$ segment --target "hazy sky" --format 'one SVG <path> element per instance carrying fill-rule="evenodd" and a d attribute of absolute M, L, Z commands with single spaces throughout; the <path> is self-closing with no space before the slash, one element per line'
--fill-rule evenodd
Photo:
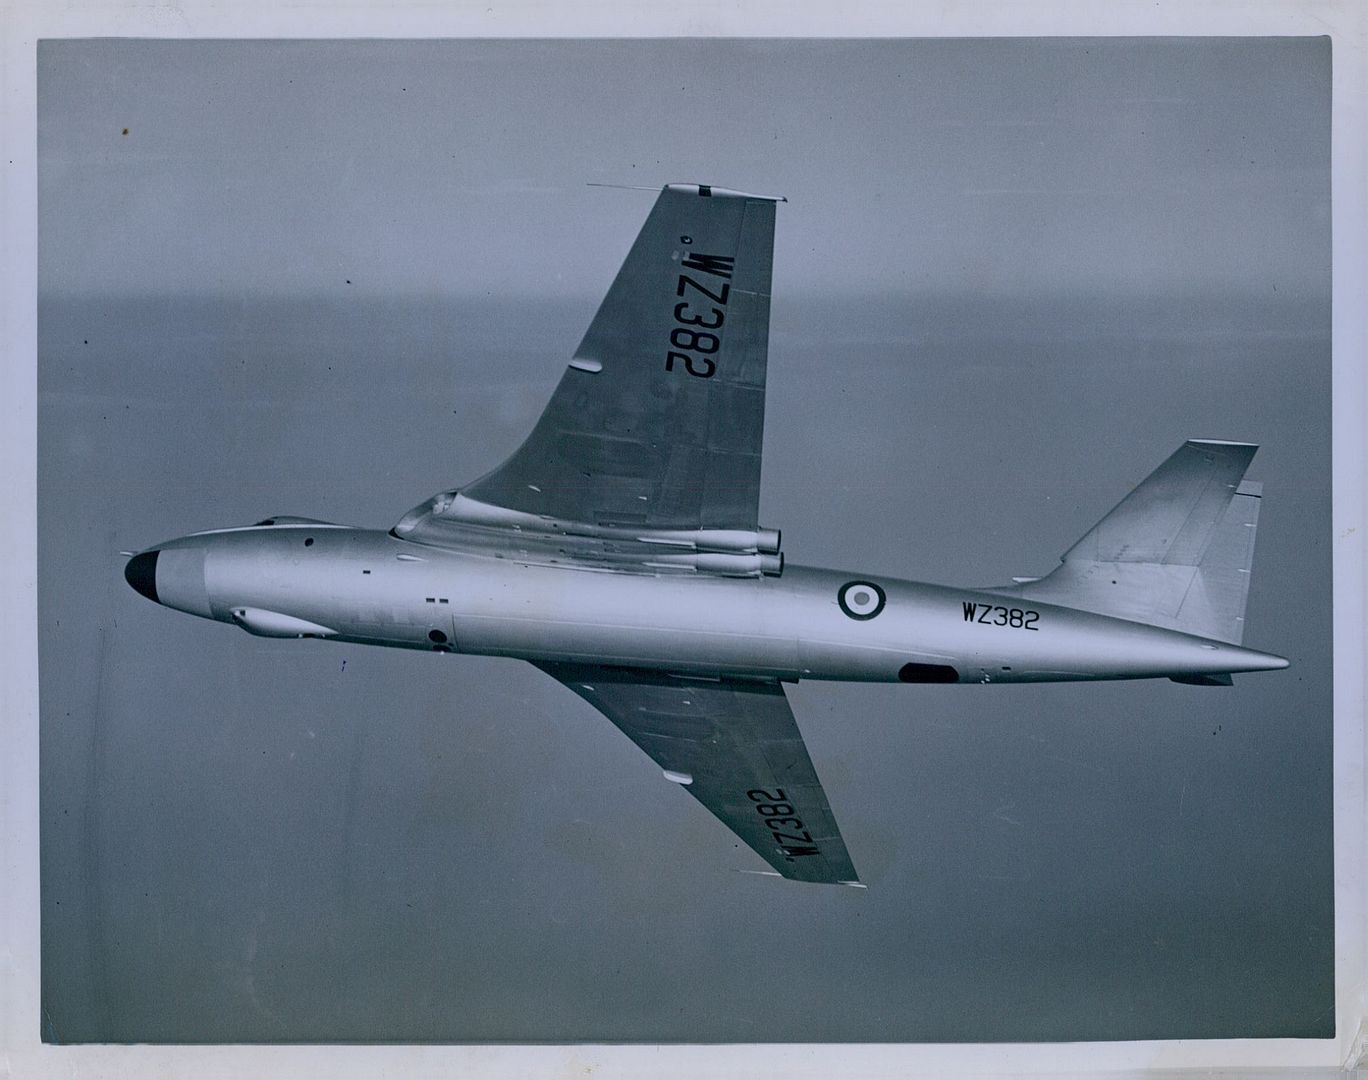
<path fill-rule="evenodd" d="M 956 1040 L 1329 1035 L 1333 1023 L 1329 568 L 1329 46 L 1326 39 L 898 42 L 42 43 L 39 54 L 40 221 L 39 486 L 44 1020 L 50 1040 Z M 477 477 L 511 451 L 534 421 L 650 206 L 651 194 L 585 186 L 682 179 L 789 195 L 778 216 L 762 522 L 783 529 L 789 560 L 968 585 L 1039 573 L 1187 436 L 1262 442 L 1250 475 L 1266 483 L 1246 644 L 1292 657 L 1289 671 L 1238 678 L 1228 691 L 1152 683 L 978 688 L 798 685 L 793 708 L 867 891 L 808 888 L 734 872 L 760 863 L 592 709 L 524 663 L 262 639 L 151 605 L 125 586 L 118 550 L 284 512 L 386 528 L 430 493 Z"/>
<path fill-rule="evenodd" d="M 1320 295 L 1327 281 L 1328 38 L 869 42 L 379 42 L 319 43 L 52 42 L 40 44 L 39 130 L 43 156 L 43 288 L 54 291 L 340 292 L 345 283 L 374 294 L 597 296 L 621 257 L 611 238 L 642 200 L 586 187 L 588 181 L 649 185 L 691 179 L 789 196 L 805 224 L 778 232 L 790 292 L 904 295 L 907 291 L 1029 293 L 1045 288 L 1226 289 Z"/>

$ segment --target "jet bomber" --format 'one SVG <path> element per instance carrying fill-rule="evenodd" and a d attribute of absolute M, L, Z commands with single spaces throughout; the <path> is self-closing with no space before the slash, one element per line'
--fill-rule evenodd
<path fill-rule="evenodd" d="M 654 761 L 665 778 L 695 797 L 785 879 L 861 885 L 783 689 L 799 679 L 958 684 L 1162 678 L 1202 686 L 1230 685 L 1234 674 L 1287 668 L 1287 659 L 1242 646 L 1261 487 L 1245 478 L 1255 445 L 1197 438 L 1184 443 L 1064 554 L 1053 573 L 990 588 L 955 588 L 865 572 L 786 565 L 780 532 L 758 522 L 776 204 L 785 200 L 704 185 L 672 184 L 665 186 L 536 425 L 512 456 L 475 482 L 433 495 L 388 529 L 366 529 L 289 515 L 188 535 L 136 553 L 125 565 L 127 583 L 154 603 L 265 636 L 510 657 L 528 661 L 600 711 Z"/>

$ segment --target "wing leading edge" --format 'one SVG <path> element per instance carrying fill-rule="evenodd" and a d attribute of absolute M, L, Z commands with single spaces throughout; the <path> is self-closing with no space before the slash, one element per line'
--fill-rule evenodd
<path fill-rule="evenodd" d="M 757 521 L 771 288 L 775 199 L 700 185 L 665 186 L 537 425 L 519 449 L 501 466 L 461 491 L 467 498 L 508 510 L 597 526 L 631 526 L 673 529 L 756 529 Z"/>
<path fill-rule="evenodd" d="M 644 670 L 537 662 L 537 666 L 597 708 L 664 770 L 784 877 L 802 881 L 860 886 L 856 873 L 781 686 L 774 682 L 713 681 L 681 678 Z"/>

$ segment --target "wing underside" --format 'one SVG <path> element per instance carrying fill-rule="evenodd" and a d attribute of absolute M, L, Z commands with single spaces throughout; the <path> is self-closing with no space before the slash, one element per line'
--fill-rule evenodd
<path fill-rule="evenodd" d="M 775 210 L 774 199 L 696 185 L 668 185 L 662 192 L 536 427 L 517 451 L 502 465 L 462 491 L 469 499 L 519 512 L 592 525 L 688 529 L 756 529 L 762 443 Z"/>
<path fill-rule="evenodd" d="M 858 885 L 858 878 L 781 686 L 773 681 L 719 681 L 683 678 L 645 670 L 540 663 L 536 665 L 602 712 L 677 783 L 682 786 L 785 878 L 821 883 Z"/>

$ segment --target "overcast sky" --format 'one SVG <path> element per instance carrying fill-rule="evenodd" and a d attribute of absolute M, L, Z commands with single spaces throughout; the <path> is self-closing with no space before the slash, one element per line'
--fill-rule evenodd
<path fill-rule="evenodd" d="M 39 475 L 44 1017 L 51 1040 L 1007 1040 L 1329 1034 L 1333 1023 L 1329 568 L 1329 45 L 1326 39 L 898 42 L 46 42 L 39 47 L 40 235 Z M 1160 683 L 1022 687 L 797 686 L 793 708 L 867 891 L 810 889 L 734 872 L 759 862 L 602 718 L 527 664 L 268 640 L 152 606 L 125 586 L 117 553 L 191 531 L 289 512 L 384 528 L 429 494 L 482 475 L 529 430 L 650 206 L 651 194 L 586 186 L 694 180 L 789 196 L 778 215 L 762 522 L 783 529 L 789 560 L 974 585 L 1040 572 L 1186 437 L 1238 438 L 1264 444 L 1249 475 L 1266 483 L 1246 644 L 1292 657 L 1289 671 L 1242 677 L 1227 691 Z"/>
<path fill-rule="evenodd" d="M 596 296 L 619 262 L 611 237 L 633 202 L 586 186 L 591 181 L 649 185 L 722 177 L 730 187 L 787 195 L 805 216 L 803 229 L 779 230 L 789 291 L 844 294 L 1118 288 L 1321 292 L 1327 280 L 1328 39 L 1035 40 L 1031 41 L 655 42 L 43 43 L 39 102 L 45 291 L 339 292 L 345 280 L 373 294 Z"/>

